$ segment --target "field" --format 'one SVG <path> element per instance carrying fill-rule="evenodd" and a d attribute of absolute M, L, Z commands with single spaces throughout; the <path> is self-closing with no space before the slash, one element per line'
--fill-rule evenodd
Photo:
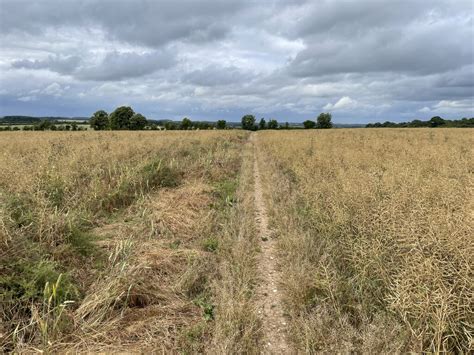
<path fill-rule="evenodd" d="M 0 132 L 0 340 L 3 351 L 89 351 L 141 351 L 230 353 L 347 351 L 366 352 L 473 351 L 474 253 L 472 214 L 473 133 L 468 129 L 335 129 L 329 130 L 270 131 L 108 132 Z"/>

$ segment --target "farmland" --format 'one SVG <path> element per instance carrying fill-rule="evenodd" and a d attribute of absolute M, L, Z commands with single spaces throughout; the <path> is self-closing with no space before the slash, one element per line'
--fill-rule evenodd
<path fill-rule="evenodd" d="M 289 336 L 299 348 L 309 352 L 322 350 L 337 351 L 387 352 L 426 351 L 434 352 L 472 349 L 473 301 L 473 241 L 472 207 L 473 137 L 469 130 L 395 130 L 337 130 L 313 133 L 297 132 L 292 134 L 272 133 L 259 136 L 261 161 L 265 168 L 267 192 L 278 241 L 283 273 L 282 280 L 290 323 Z"/>
<path fill-rule="evenodd" d="M 473 242 L 472 207 L 473 138 L 470 129 L 393 129 L 387 128 L 245 132 L 241 130 L 208 131 L 0 132 L 0 294 L 0 340 L 3 351 L 136 351 L 246 353 L 281 350 L 292 352 L 342 351 L 373 352 L 469 351 L 473 349 Z"/>

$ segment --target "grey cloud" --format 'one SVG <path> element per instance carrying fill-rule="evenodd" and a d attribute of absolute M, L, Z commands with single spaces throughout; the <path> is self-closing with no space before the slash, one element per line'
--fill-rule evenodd
<path fill-rule="evenodd" d="M 474 50 L 470 45 L 474 31 L 468 24 L 468 20 L 460 24 L 454 20 L 431 24 L 421 24 L 416 27 L 412 25 L 405 28 L 379 28 L 373 29 L 362 35 L 355 34 L 347 37 L 338 38 L 329 36 L 322 38 L 318 35 L 306 39 L 307 48 L 299 53 L 290 65 L 289 69 L 292 74 L 299 77 L 316 76 L 329 73 L 374 72 L 398 72 L 435 73 L 455 69 L 472 63 Z"/>
<path fill-rule="evenodd" d="M 214 86 L 234 84 L 240 84 L 247 81 L 251 79 L 253 75 L 251 73 L 245 72 L 235 67 L 228 67 L 208 66 L 202 69 L 192 71 L 183 76 L 183 81 L 189 83 L 200 86 Z"/>
<path fill-rule="evenodd" d="M 175 40 L 186 39 L 205 41 L 221 38 L 226 35 L 229 30 L 227 19 L 244 7 L 245 2 L 235 0 L 223 1 L 201 0 L 186 0 L 178 2 L 169 0 L 156 1 L 152 0 L 128 1 L 107 0 L 61 1 L 46 0 L 42 1 L 3 0 L 0 5 L 2 15 L 0 27 L 1 32 L 5 33 L 21 31 L 31 34 L 40 34 L 51 28 L 82 26 L 91 28 L 96 27 L 103 29 L 109 37 L 122 41 L 154 47 L 158 47 Z"/>
<path fill-rule="evenodd" d="M 372 30 L 383 28 L 402 28 L 415 21 L 430 21 L 435 22 L 448 17 L 455 17 L 464 12 L 468 13 L 473 10 L 471 0 L 458 0 L 454 2 L 450 0 L 430 0 L 428 4 L 426 0 L 407 0 L 391 1 L 369 0 L 319 0 L 313 1 L 309 0 L 301 9 L 305 13 L 291 30 L 290 34 L 299 37 L 310 37 L 316 34 L 333 37 L 342 36 L 347 38 L 366 34 Z"/>
<path fill-rule="evenodd" d="M 76 74 L 77 78 L 85 80 L 107 81 L 120 80 L 130 78 L 140 77 L 154 72 L 158 70 L 168 69 L 173 66 L 176 62 L 175 56 L 167 52 L 155 52 L 142 54 L 132 53 L 123 53 L 113 52 L 107 54 L 103 60 L 98 64 L 86 66 L 79 68 Z"/>
<path fill-rule="evenodd" d="M 77 56 L 69 56 L 65 57 L 57 56 L 50 56 L 44 60 L 31 60 L 25 59 L 12 62 L 12 68 L 37 69 L 46 69 L 60 74 L 71 75 L 81 80 L 106 81 L 122 80 L 127 78 L 140 77 L 154 72 L 158 70 L 167 69 L 176 64 L 176 58 L 172 53 L 164 51 L 157 51 L 141 54 L 130 52 L 121 53 L 116 51 L 107 53 L 103 59 L 96 63 L 88 64 L 82 59 Z"/>
<path fill-rule="evenodd" d="M 46 59 L 42 60 L 34 60 L 26 59 L 16 60 L 12 62 L 12 68 L 37 69 L 45 69 L 62 74 L 70 74 L 77 69 L 81 61 L 81 58 L 77 56 L 50 56 Z"/>
<path fill-rule="evenodd" d="M 470 115 L 474 93 L 474 42 L 473 6 L 471 0 L 271 0 L 260 2 L 252 0 L 182 0 L 80 0 L 0 0 L 0 114 L 17 113 L 25 109 L 45 115 L 64 109 L 62 114 L 87 115 L 98 107 L 111 107 L 126 102 L 157 118 L 198 114 L 202 116 L 236 119 L 222 114 L 235 115 L 254 110 L 256 114 L 269 114 L 281 120 L 312 117 L 326 107 L 335 108 L 335 121 L 373 120 L 375 116 L 393 120 L 405 120 L 421 114 L 430 115 L 436 110 L 449 109 L 450 114 Z"/>

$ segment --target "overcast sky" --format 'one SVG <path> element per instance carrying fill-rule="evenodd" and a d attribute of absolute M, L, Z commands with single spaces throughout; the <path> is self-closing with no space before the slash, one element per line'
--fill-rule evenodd
<path fill-rule="evenodd" d="M 0 0 L 0 114 L 89 116 L 98 109 L 109 111 L 120 105 L 129 105 L 149 118 L 225 119 L 237 122 L 243 114 L 252 113 L 257 116 L 293 122 L 316 117 L 321 111 L 332 112 L 334 122 L 345 123 L 425 119 L 437 115 L 449 118 L 474 117 L 474 43 L 473 0 L 212 0 L 134 0 L 56 0 Z"/>

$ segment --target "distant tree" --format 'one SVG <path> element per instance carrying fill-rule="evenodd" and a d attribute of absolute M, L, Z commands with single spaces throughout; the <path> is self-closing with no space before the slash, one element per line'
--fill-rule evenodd
<path fill-rule="evenodd" d="M 125 130 L 130 128 L 130 120 L 135 113 L 131 107 L 126 106 L 122 106 L 120 107 L 119 107 L 114 111 L 110 114 L 110 125 L 111 129 L 116 130 Z"/>
<path fill-rule="evenodd" d="M 278 124 L 277 120 L 273 119 L 270 119 L 267 126 L 268 129 L 278 129 Z"/>
<path fill-rule="evenodd" d="M 214 125 L 208 122 L 198 121 L 199 122 L 194 122 L 192 126 L 196 128 L 197 129 L 202 130 L 206 130 L 213 129 L 214 127 Z"/>
<path fill-rule="evenodd" d="M 34 127 L 34 131 L 35 130 L 41 131 L 48 130 L 51 128 L 52 122 L 49 120 L 42 120 L 38 125 L 37 123 Z"/>
<path fill-rule="evenodd" d="M 437 127 L 445 124 L 446 123 L 445 120 L 438 116 L 435 116 L 430 119 L 429 123 L 431 127 Z"/>
<path fill-rule="evenodd" d="M 78 126 L 76 122 L 73 122 L 71 126 L 72 127 L 72 131 L 77 131 L 78 130 Z"/>
<path fill-rule="evenodd" d="M 130 119 L 129 129 L 132 130 L 143 130 L 147 124 L 147 120 L 142 114 L 138 113 L 136 114 L 134 114 Z"/>
<path fill-rule="evenodd" d="M 191 129 L 192 125 L 192 121 L 189 118 L 185 117 L 182 121 L 180 125 L 180 129 L 185 130 Z"/>
<path fill-rule="evenodd" d="M 218 120 L 216 124 L 216 128 L 219 129 L 225 129 L 227 125 L 226 121 L 224 120 Z"/>
<path fill-rule="evenodd" d="M 259 129 L 262 130 L 266 129 L 267 128 L 266 126 L 266 122 L 264 118 L 261 118 L 260 122 L 259 123 Z"/>
<path fill-rule="evenodd" d="M 312 129 L 316 127 L 316 122 L 311 120 L 307 120 L 303 122 L 304 128 L 307 129 Z"/>
<path fill-rule="evenodd" d="M 109 117 L 107 113 L 103 110 L 98 110 L 100 111 L 95 112 L 89 120 L 90 127 L 94 129 L 95 130 L 104 130 L 108 129 L 110 125 L 109 122 Z"/>
<path fill-rule="evenodd" d="M 249 114 L 244 116 L 243 116 L 241 120 L 242 126 L 243 129 L 248 130 L 255 130 L 256 128 L 255 123 L 256 121 L 254 116 Z"/>
<path fill-rule="evenodd" d="M 166 121 L 168 122 L 165 122 L 164 126 L 166 130 L 176 130 L 178 128 L 176 124 L 177 123 L 175 123 L 171 121 Z"/>
<path fill-rule="evenodd" d="M 331 123 L 332 115 L 329 113 L 322 113 L 318 116 L 317 121 L 316 129 L 317 128 L 322 129 L 325 129 L 332 128 L 332 121 Z"/>

